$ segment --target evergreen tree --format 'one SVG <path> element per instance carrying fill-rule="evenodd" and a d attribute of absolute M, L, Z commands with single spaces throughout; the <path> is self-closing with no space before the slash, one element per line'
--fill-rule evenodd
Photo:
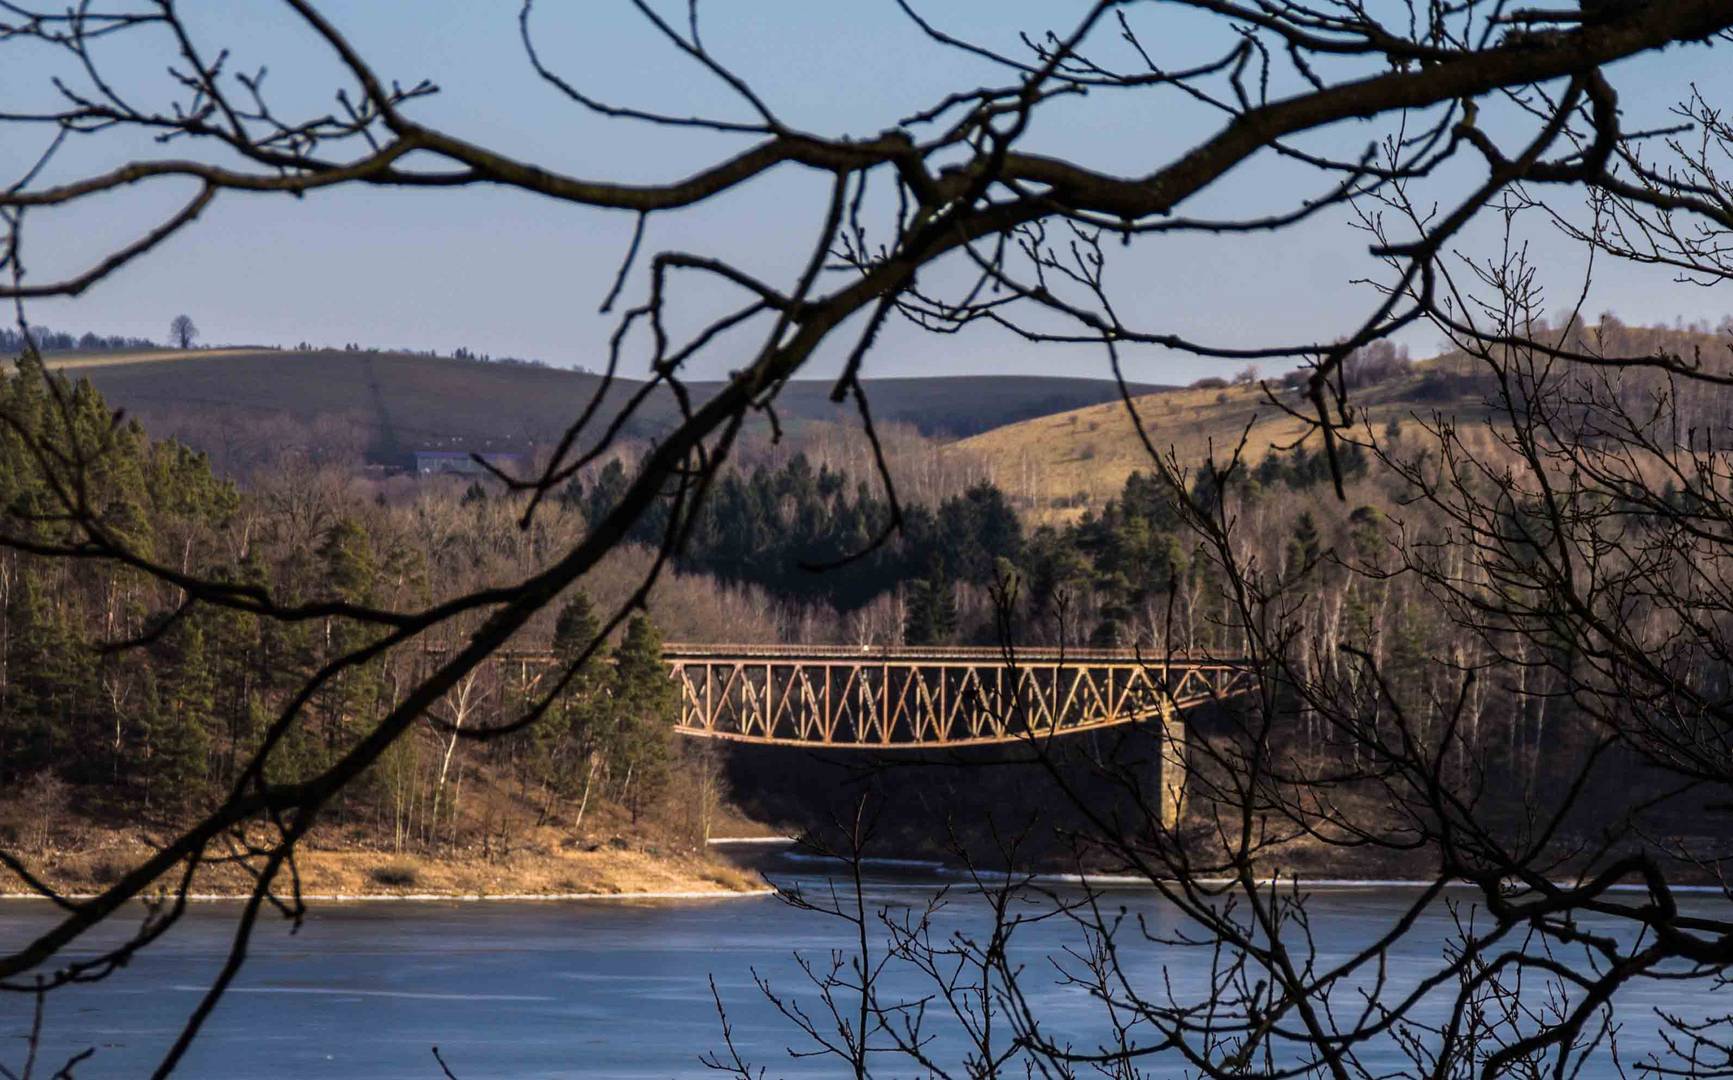
<path fill-rule="evenodd" d="M 345 516 L 330 529 L 320 553 L 327 591 L 333 598 L 358 604 L 371 604 L 380 573 L 371 535 L 357 520 Z M 343 671 L 330 682 L 320 698 L 325 716 L 325 753 L 328 758 L 339 753 L 345 734 L 359 721 L 373 715 L 381 692 L 379 664 L 373 663 Z M 340 618 L 326 619 L 324 659 L 331 659 L 361 647 L 380 631 Z"/>
<path fill-rule="evenodd" d="M 635 614 L 614 654 L 615 667 L 611 706 L 613 737 L 607 756 L 620 788 L 620 797 L 636 823 L 642 811 L 661 797 L 670 777 L 673 730 L 679 719 L 680 699 L 661 656 L 661 636 L 647 616 Z"/>
<path fill-rule="evenodd" d="M 984 481 L 969 488 L 962 497 L 947 499 L 941 504 L 938 519 L 940 533 L 950 541 L 934 552 L 959 579 L 981 585 L 990 584 L 995 558 L 1018 559 L 1023 541 L 1021 523 L 1014 509 L 1003 493 L 989 482 Z"/>
<path fill-rule="evenodd" d="M 1297 575 L 1311 566 L 1321 557 L 1321 541 L 1315 519 L 1310 511 L 1303 511 L 1296 519 L 1293 536 L 1289 540 L 1286 550 L 1286 559 L 1289 575 Z"/>
<path fill-rule="evenodd" d="M 958 619 L 954 587 L 945 571 L 943 562 L 935 557 L 927 577 L 914 583 L 911 587 L 904 635 L 906 645 L 941 645 L 951 643 L 956 637 Z"/>
<path fill-rule="evenodd" d="M 558 660 L 567 663 L 577 660 L 584 650 L 591 646 L 600 631 L 600 624 L 594 614 L 593 605 L 587 594 L 577 590 L 561 608 L 556 618 L 555 630 L 552 642 L 552 651 Z"/>
<path fill-rule="evenodd" d="M 570 794 L 580 794 L 589 779 L 591 758 L 600 751 L 603 739 L 608 692 L 606 665 L 594 655 L 575 672 L 555 704 L 531 730 L 528 767 L 533 776 L 555 790 Z M 573 594 L 557 615 L 552 649 L 559 671 L 574 663 L 594 641 L 601 629 L 588 596 L 581 591 Z"/>
<path fill-rule="evenodd" d="M 20 562 L 7 607 L 6 696 L 0 715 L 0 768 L 8 780 L 15 780 L 53 761 L 57 744 L 63 742 L 63 710 L 68 674 L 65 667 L 73 645 L 39 585 L 33 564 Z"/>
<path fill-rule="evenodd" d="M 214 702 L 214 679 L 202 629 L 183 620 L 173 632 L 163 677 L 158 681 L 147 780 L 150 803 L 174 811 L 183 811 L 201 803 L 207 792 L 211 745 L 210 728 Z"/>
<path fill-rule="evenodd" d="M 1359 506 L 1350 516 L 1350 539 L 1355 555 L 1363 564 L 1375 567 L 1384 546 L 1381 532 L 1384 516 L 1377 508 L 1370 506 Z"/>
<path fill-rule="evenodd" d="M 624 495 L 629 485 L 624 465 L 616 458 L 611 460 L 600 470 L 587 493 L 584 511 L 585 520 L 593 524 L 603 519 L 614 507 Z"/>
<path fill-rule="evenodd" d="M 208 613 L 193 612 L 150 650 L 105 655 L 93 646 L 138 636 L 185 600 L 142 572 L 105 562 L 39 558 L 12 552 L 0 559 L 0 577 L 7 585 L 0 615 L 5 676 L 0 683 L 0 783 L 46 765 L 71 782 L 172 787 L 187 779 L 194 794 L 206 782 L 213 737 L 211 693 L 231 677 L 212 668 L 242 645 L 214 638 Z M 20 539 L 64 546 L 88 543 L 85 527 L 68 518 L 63 493 L 76 490 L 84 509 L 99 520 L 102 534 L 146 558 L 168 561 L 193 574 L 211 571 L 217 530 L 240 505 L 234 486 L 213 476 L 206 458 L 172 442 L 152 442 L 136 423 L 120 423 L 89 381 L 70 382 L 26 356 L 12 375 L 0 375 L 0 406 L 9 421 L 0 431 L 0 511 L 7 514 L 6 532 Z M 36 453 L 36 442 L 52 447 L 49 453 Z"/>

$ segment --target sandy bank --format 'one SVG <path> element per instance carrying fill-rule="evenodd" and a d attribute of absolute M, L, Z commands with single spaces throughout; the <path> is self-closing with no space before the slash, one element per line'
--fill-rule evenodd
<path fill-rule="evenodd" d="M 737 868 L 709 850 L 660 845 L 619 837 L 602 840 L 562 836 L 549 829 L 503 851 L 466 849 L 433 853 L 396 852 L 357 842 L 308 841 L 298 853 L 296 863 L 303 897 L 325 901 L 402 900 L 693 900 L 762 895 L 769 891 L 759 875 Z M 69 897 L 96 895 L 152 853 L 148 840 L 126 831 L 91 833 L 77 846 L 22 854 L 32 872 Z M 200 868 L 189 894 L 200 900 L 214 900 L 246 896 L 253 880 L 239 865 L 218 864 Z M 20 879 L 7 874 L 0 878 L 0 897 L 33 895 Z M 286 874 L 278 889 L 288 887 Z"/>

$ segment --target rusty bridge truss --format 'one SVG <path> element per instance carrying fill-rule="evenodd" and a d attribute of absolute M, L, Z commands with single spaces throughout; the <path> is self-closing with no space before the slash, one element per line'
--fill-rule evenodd
<path fill-rule="evenodd" d="M 948 748 L 1010 743 L 1154 720 L 1173 726 L 1178 712 L 1243 692 L 1251 683 L 1243 666 L 1230 661 L 1156 658 L 1127 651 L 1005 651 L 987 648 L 865 649 L 849 647 L 759 647 L 670 645 L 663 651 L 681 695 L 680 734 L 750 743 L 867 750 Z"/>

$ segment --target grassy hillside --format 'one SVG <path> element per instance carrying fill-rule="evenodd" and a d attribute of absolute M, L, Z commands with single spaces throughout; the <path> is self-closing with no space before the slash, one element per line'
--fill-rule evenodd
<path fill-rule="evenodd" d="M 999 485 L 1042 518 L 1065 518 L 1117 495 L 1130 472 L 1150 470 L 1149 455 L 1123 402 L 1114 401 L 1012 424 L 961 441 L 956 447 L 987 463 Z M 1253 385 L 1206 389 L 1186 388 L 1139 395 L 1134 399 L 1150 441 L 1163 454 L 1172 448 L 1182 465 L 1196 465 L 1213 453 L 1223 461 L 1244 435 L 1246 457 L 1253 463 L 1275 448 L 1289 445 L 1303 433 L 1305 425 L 1270 402 L 1260 387 Z M 1432 375 L 1442 361 L 1414 365 L 1408 374 L 1354 392 L 1352 400 L 1374 427 L 1440 412 L 1466 420 L 1487 414 L 1479 393 L 1458 391 L 1451 382 Z M 1277 391 L 1296 406 L 1303 404 L 1292 391 Z"/>
<path fill-rule="evenodd" d="M 1117 400 L 1018 422 L 962 440 L 953 451 L 985 464 L 998 484 L 1038 518 L 1067 518 L 1118 494 L 1130 472 L 1151 468 L 1147 452 L 1123 403 Z M 1161 453 L 1172 448 L 1181 464 L 1194 466 L 1212 454 L 1223 460 L 1245 436 L 1245 456 L 1254 463 L 1274 448 L 1293 444 L 1306 426 L 1271 402 L 1258 385 L 1203 389 L 1194 387 L 1139 394 L 1134 398 L 1150 441 Z M 1472 444 L 1490 439 L 1492 433 L 1474 422 L 1488 418 L 1487 397 L 1494 392 L 1480 364 L 1457 352 L 1395 368 L 1395 373 L 1353 391 L 1350 399 L 1373 429 L 1439 414 L 1460 420 L 1464 439 Z M 1606 356 L 1641 357 L 1668 354 L 1724 371 L 1733 369 L 1733 319 L 1714 329 L 1704 325 L 1663 327 L 1630 326 L 1609 315 L 1573 331 L 1567 346 L 1576 352 Z M 1702 383 L 1674 387 L 1685 423 L 1721 427 L 1727 414 L 1726 394 Z M 1664 388 L 1641 369 L 1580 368 L 1574 378 L 1608 378 L 1653 407 L 1650 395 Z M 1307 407 L 1295 389 L 1277 389 L 1282 400 L 1303 410 Z"/>
<path fill-rule="evenodd" d="M 92 380 L 108 400 L 154 430 L 205 442 L 240 437 L 266 438 L 283 421 L 325 431 L 330 438 L 351 435 L 370 456 L 381 461 L 410 448 L 453 445 L 472 449 L 552 442 L 595 392 L 600 377 L 561 369 L 384 352 L 215 349 L 51 357 L 50 365 Z M 1110 382 L 1082 378 L 961 376 L 869 380 L 868 389 L 876 421 L 910 425 L 928 436 L 955 437 L 1111 399 L 1117 392 Z M 786 425 L 851 418 L 853 407 L 832 405 L 827 380 L 791 383 L 780 397 L 778 413 Z M 649 402 L 627 432 L 636 438 L 652 438 L 677 419 L 672 398 L 663 394 Z M 622 380 L 610 393 L 611 404 L 623 403 L 638 384 Z M 700 402 L 717 389 L 718 383 L 694 383 L 691 388 Z"/>

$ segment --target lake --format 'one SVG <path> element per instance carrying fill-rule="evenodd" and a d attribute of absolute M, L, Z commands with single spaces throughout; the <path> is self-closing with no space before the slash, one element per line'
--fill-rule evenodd
<path fill-rule="evenodd" d="M 772 1076 L 833 1076 L 841 1071 L 834 1060 L 791 1059 L 786 1049 L 799 1035 L 766 1004 L 753 981 L 754 970 L 783 990 L 808 991 L 792 951 L 827 961 L 831 950 L 850 947 L 846 925 L 789 907 L 774 897 L 693 902 L 407 902 L 319 903 L 297 936 L 276 921 L 261 926 L 247 967 L 176 1075 L 192 1077 L 311 1077 L 440 1080 L 430 1047 L 437 1045 L 460 1080 L 542 1077 L 714 1077 L 697 1056 L 722 1044 L 711 979 L 728 1008 L 739 1048 Z M 218 966 L 232 932 L 236 904 L 208 902 L 125 971 L 102 983 L 59 992 L 49 999 L 47 1058 L 56 1064 L 74 1049 L 94 1045 L 97 1054 L 76 1073 L 81 1078 L 147 1075 Z M 1320 958 L 1345 955 L 1413 899 L 1413 890 L 1383 886 L 1322 890 L 1309 905 Z M 1662 1006 L 1694 1015 L 1733 1010 L 1733 992 L 1713 993 L 1705 984 L 1638 984 L 1623 1001 L 1619 1056 L 1628 1064 L 1656 1043 L 1649 1010 Z M 1082 1045 L 1099 1036 L 1100 1009 L 1083 991 L 1057 984 L 1043 964 L 1029 965 L 1033 1002 L 1049 1023 Z M 1207 957 L 1192 951 L 1139 946 L 1125 951 L 1126 966 L 1151 986 L 1163 967 L 1181 990 L 1203 985 Z M 1428 911 L 1391 966 L 1399 981 L 1421 972 L 1450 933 L 1450 908 L 1443 903 Z M 918 873 L 887 868 L 869 883 L 872 903 L 896 907 L 920 902 L 936 885 Z M 28 997 L 0 996 L 0 1066 L 20 1067 L 30 1010 Z M 31 901 L 0 902 L 0 942 L 14 946 L 52 920 L 48 905 Z M 1025 927 L 1017 937 L 1018 951 L 1033 960 L 1079 941 L 1074 929 L 1057 920 Z M 1118 890 L 1110 897 L 1159 926 L 1173 926 L 1176 917 L 1146 891 Z M 958 893 L 951 900 L 944 927 L 978 930 L 988 922 L 981 899 Z M 768 869 L 811 888 L 822 884 L 824 865 L 779 858 Z M 906 1062 L 885 1059 L 882 1075 L 915 1075 Z M 1583 1075 L 1613 1075 L 1611 1059 L 1603 1058 Z M 1178 1071 L 1150 1063 L 1150 1076 L 1180 1075 Z M 1402 1058 L 1384 1054 L 1379 1063 L 1400 1068 Z"/>

